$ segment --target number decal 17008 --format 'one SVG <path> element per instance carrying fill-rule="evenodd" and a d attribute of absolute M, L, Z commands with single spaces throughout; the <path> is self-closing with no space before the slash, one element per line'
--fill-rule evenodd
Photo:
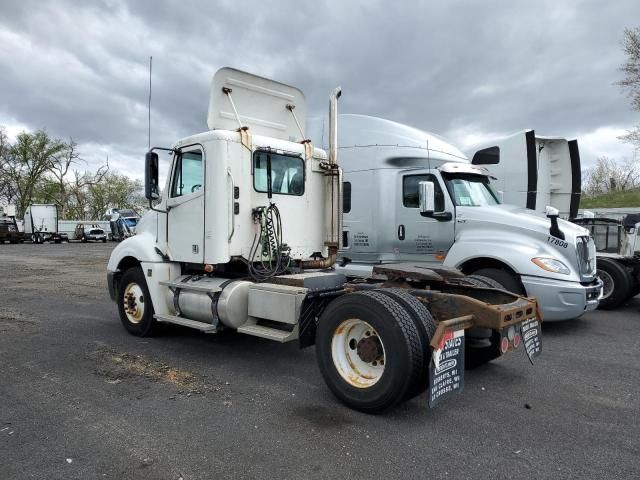
<path fill-rule="evenodd" d="M 548 236 L 548 243 L 564 248 L 568 248 L 568 242 L 552 236 Z"/>

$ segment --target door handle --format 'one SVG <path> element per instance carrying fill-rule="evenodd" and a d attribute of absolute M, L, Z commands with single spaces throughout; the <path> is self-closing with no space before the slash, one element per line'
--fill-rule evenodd
<path fill-rule="evenodd" d="M 405 226 L 401 224 L 400 226 L 399 224 L 397 235 L 398 233 L 398 239 L 400 240 L 404 240 L 405 238 Z"/>
<path fill-rule="evenodd" d="M 230 243 L 233 236 L 234 236 L 235 230 L 234 200 L 235 200 L 234 196 L 235 192 L 235 184 L 234 179 L 231 172 L 231 170 L 228 166 L 227 170 L 227 174 L 231 182 L 231 231 L 228 237 L 228 242 Z"/>

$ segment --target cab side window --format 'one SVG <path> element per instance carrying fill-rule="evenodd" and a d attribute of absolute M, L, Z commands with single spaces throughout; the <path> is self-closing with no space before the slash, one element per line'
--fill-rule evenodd
<path fill-rule="evenodd" d="M 190 194 L 198 191 L 202 189 L 203 181 L 203 156 L 201 150 L 192 150 L 181 152 L 176 158 L 173 178 L 171 188 L 171 197 L 178 197 Z"/>
<path fill-rule="evenodd" d="M 431 174 L 426 174 L 422 175 L 408 175 L 403 177 L 403 206 L 409 208 L 419 208 L 419 182 L 424 181 L 430 181 L 434 183 L 435 201 L 435 211 L 438 212 L 445 210 L 445 201 L 443 191 L 436 176 Z"/>

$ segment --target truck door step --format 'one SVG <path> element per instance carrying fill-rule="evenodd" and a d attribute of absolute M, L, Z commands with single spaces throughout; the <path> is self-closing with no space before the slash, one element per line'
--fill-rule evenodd
<path fill-rule="evenodd" d="M 222 292 L 221 288 L 210 285 L 204 284 L 198 284 L 198 282 L 180 282 L 162 281 L 158 284 L 172 288 L 188 290 L 203 292 L 214 293 Z"/>
<path fill-rule="evenodd" d="M 171 315 L 167 315 L 157 314 L 153 317 L 159 322 L 170 323 L 179 325 L 199 330 L 205 333 L 217 333 L 217 329 L 215 325 L 210 324 L 192 320 L 182 317 Z"/>
<path fill-rule="evenodd" d="M 254 324 L 255 325 L 250 325 L 242 326 L 237 329 L 238 332 L 271 340 L 283 343 L 294 340 L 298 338 L 297 326 L 291 331 L 285 331 Z"/>

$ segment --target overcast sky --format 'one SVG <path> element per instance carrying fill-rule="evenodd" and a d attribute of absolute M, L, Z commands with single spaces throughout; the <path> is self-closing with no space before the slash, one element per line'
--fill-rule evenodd
<path fill-rule="evenodd" d="M 539 134 L 579 138 L 584 165 L 592 164 L 597 156 L 606 155 L 619 159 L 633 156 L 632 149 L 615 138 L 640 121 L 640 113 L 631 111 L 629 100 L 616 85 L 624 57 L 620 43 L 624 28 L 640 26 L 640 0 L 531 1 L 367 1 L 259 2 L 249 1 L 58 1 L 0 0 L 0 122 L 12 136 L 21 131 L 43 128 L 56 138 L 74 138 L 92 168 L 108 155 L 113 169 L 141 178 L 147 142 L 148 57 L 153 55 L 152 145 L 168 145 L 182 136 L 206 130 L 209 79 L 221 66 L 232 66 L 300 87 L 307 94 L 309 115 L 325 114 L 329 91 L 339 83 L 344 88 L 340 112 L 376 115 L 440 134 L 463 149 L 529 127 Z"/>

